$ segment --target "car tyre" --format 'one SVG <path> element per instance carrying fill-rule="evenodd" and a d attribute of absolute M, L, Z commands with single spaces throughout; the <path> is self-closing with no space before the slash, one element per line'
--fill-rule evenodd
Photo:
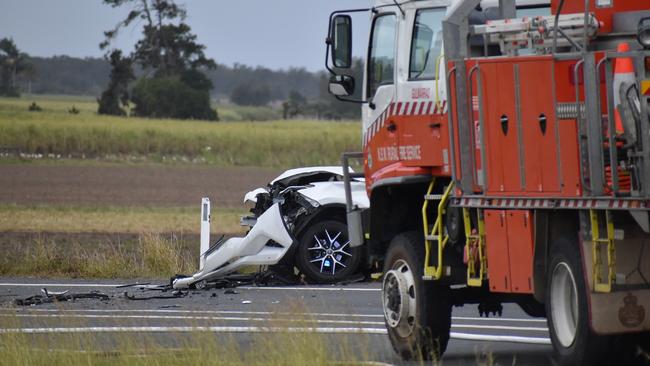
<path fill-rule="evenodd" d="M 296 254 L 295 263 L 298 268 L 306 277 L 308 281 L 323 284 L 341 282 L 357 272 L 359 267 L 361 252 L 360 248 L 352 248 L 349 241 L 347 225 L 339 221 L 331 220 L 323 220 L 310 225 L 299 238 L 299 246 Z"/>

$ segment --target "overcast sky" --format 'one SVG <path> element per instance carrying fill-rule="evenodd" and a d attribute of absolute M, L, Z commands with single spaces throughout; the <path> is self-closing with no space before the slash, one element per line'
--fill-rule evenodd
<path fill-rule="evenodd" d="M 178 0 L 178 4 L 184 4 L 188 12 L 187 22 L 198 37 L 198 41 L 207 46 L 206 53 L 220 63 L 230 65 L 238 63 L 254 66 L 259 65 L 274 69 L 293 67 L 304 67 L 313 71 L 323 69 L 327 24 L 330 11 L 370 6 L 370 0 Z M 35 56 L 68 55 L 78 57 L 99 57 L 103 54 L 98 47 L 103 38 L 103 31 L 113 28 L 129 11 L 125 8 L 114 9 L 102 4 L 102 0 L 0 0 L 0 38 L 11 37 L 21 50 Z M 368 16 L 354 16 L 355 53 L 360 56 L 367 40 Z M 140 27 L 124 30 L 114 45 L 118 48 L 131 51 L 140 34 Z"/>

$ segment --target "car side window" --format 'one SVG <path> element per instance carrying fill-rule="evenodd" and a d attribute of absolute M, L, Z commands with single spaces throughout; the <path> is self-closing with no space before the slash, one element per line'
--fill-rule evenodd
<path fill-rule="evenodd" d="M 442 24 L 445 14 L 445 10 L 441 8 L 439 9 L 424 9 L 417 12 L 414 25 L 411 49 L 409 75 L 409 80 L 435 80 L 437 77 L 436 70 L 439 65 L 439 57 L 442 52 Z"/>
<path fill-rule="evenodd" d="M 394 14 L 389 14 L 376 17 L 374 21 L 372 32 L 369 55 L 368 70 L 368 97 L 372 99 L 379 86 L 394 83 L 395 55 L 395 51 L 396 43 L 395 39 L 396 31 L 396 18 Z"/>

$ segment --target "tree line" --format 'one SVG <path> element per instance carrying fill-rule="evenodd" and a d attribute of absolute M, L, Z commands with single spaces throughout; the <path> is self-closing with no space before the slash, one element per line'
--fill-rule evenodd
<path fill-rule="evenodd" d="M 99 47 L 106 52 L 104 58 L 75 58 L 66 56 L 44 57 L 31 57 L 19 51 L 12 39 L 0 39 L 0 96 L 18 96 L 21 91 L 38 94 L 98 95 L 98 113 L 122 116 L 131 115 L 147 117 L 218 120 L 217 112 L 211 103 L 214 99 L 247 106 L 272 106 L 282 109 L 283 118 L 311 117 L 322 119 L 360 118 L 359 105 L 339 102 L 327 92 L 329 76 L 326 72 L 310 72 L 302 68 L 279 70 L 236 64 L 232 67 L 219 65 L 204 54 L 205 49 L 185 22 L 187 13 L 183 7 L 170 0 L 103 0 L 104 4 L 114 7 L 127 7 L 129 12 L 126 18 L 104 33 L 105 39 Z M 131 51 L 112 48 L 112 40 L 126 27 L 140 27 L 142 35 Z M 357 80 L 361 80 L 363 65 L 358 59 L 353 70 Z"/>

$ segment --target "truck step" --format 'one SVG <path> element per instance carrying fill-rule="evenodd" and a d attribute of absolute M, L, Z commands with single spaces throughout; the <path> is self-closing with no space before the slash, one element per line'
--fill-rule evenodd
<path fill-rule="evenodd" d="M 438 201 L 442 200 L 443 196 L 444 195 L 434 194 L 429 194 L 424 196 L 424 199 L 428 201 Z"/>

